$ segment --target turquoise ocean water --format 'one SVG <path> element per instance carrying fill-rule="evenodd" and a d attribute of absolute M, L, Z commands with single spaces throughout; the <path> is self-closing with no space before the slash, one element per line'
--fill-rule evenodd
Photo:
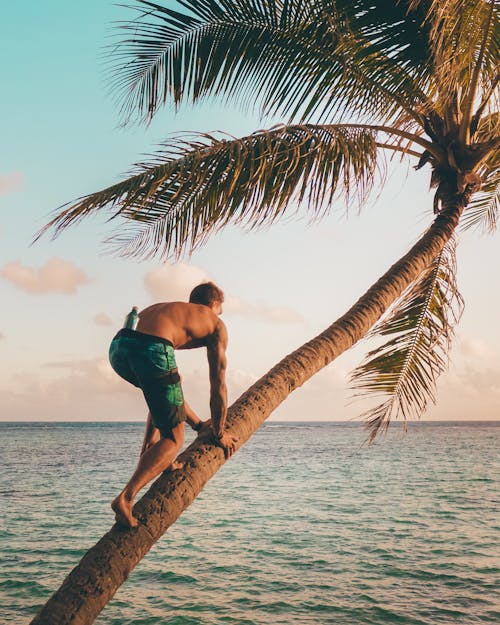
<path fill-rule="evenodd" d="M 138 566 L 95 622 L 101 625 L 265 625 L 364 625 L 414 625 L 500 623 L 499 454 L 500 422 L 487 424 L 418 424 L 405 437 L 397 427 L 373 447 L 362 447 L 366 434 L 356 424 L 266 424 L 210 482 L 200 496 Z M 113 520 L 108 504 L 132 472 L 142 438 L 143 424 L 5 424 L 0 424 L 1 496 L 0 557 L 0 623 L 27 623 L 86 551 L 110 526 Z"/>

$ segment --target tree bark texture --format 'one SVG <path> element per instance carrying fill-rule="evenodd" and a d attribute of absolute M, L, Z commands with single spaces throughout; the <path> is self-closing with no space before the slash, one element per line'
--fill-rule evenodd
<path fill-rule="evenodd" d="M 209 434 L 196 439 L 181 455 L 186 464 L 183 469 L 161 475 L 133 509 L 139 521 L 138 527 L 130 530 L 121 529 L 115 525 L 86 554 L 34 619 L 31 625 L 88 625 L 92 623 L 136 565 L 186 508 L 191 504 L 207 482 L 225 462 L 223 450 L 211 442 Z M 357 301 L 351 309 L 319 335 L 287 356 L 254 384 L 228 410 L 227 428 L 239 438 L 238 446 L 242 446 L 289 394 L 362 338 L 402 293 L 432 261 L 453 235 L 465 202 L 454 195 L 445 209 L 436 218 L 432 225 L 410 251 L 397 262 Z"/>

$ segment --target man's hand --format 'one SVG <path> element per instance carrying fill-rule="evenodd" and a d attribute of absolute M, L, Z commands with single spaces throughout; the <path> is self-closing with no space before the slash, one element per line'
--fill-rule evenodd
<path fill-rule="evenodd" d="M 200 435 L 202 435 L 212 430 L 212 423 L 210 418 L 206 420 L 201 422 L 201 426 L 197 433 Z"/>
<path fill-rule="evenodd" d="M 227 458 L 231 457 L 236 450 L 236 443 L 238 442 L 239 438 L 225 431 L 221 437 L 215 436 L 218 445 L 219 445 L 224 449 L 225 457 Z"/>
<path fill-rule="evenodd" d="M 193 425 L 190 424 L 193 430 L 197 432 L 198 435 L 202 435 L 207 433 L 213 431 L 213 429 L 211 424 L 211 420 L 210 418 L 204 421 L 200 420 L 199 420 Z"/>

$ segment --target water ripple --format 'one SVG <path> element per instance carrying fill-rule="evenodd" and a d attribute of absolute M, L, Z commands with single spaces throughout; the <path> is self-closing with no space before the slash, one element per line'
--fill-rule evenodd
<path fill-rule="evenodd" d="M 327 625 L 475 625 L 500 622 L 500 582 L 498 522 L 499 427 L 430 425 L 414 428 L 404 439 L 397 430 L 371 448 L 359 448 L 365 434 L 355 425 L 268 425 L 261 429 L 205 489 L 203 493 L 140 564 L 97 620 L 98 625 Z M 53 424 L 17 426 L 0 438 L 0 455 L 5 465 L 0 475 L 2 505 L 0 591 L 0 623 L 27 623 L 85 552 L 113 523 L 108 503 L 132 472 L 144 426 L 132 424 Z"/>

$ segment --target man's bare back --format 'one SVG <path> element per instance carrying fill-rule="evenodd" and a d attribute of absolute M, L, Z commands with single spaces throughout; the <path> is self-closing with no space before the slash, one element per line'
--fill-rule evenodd
<path fill-rule="evenodd" d="M 225 334 L 225 325 L 215 312 L 205 305 L 179 302 L 159 303 L 148 307 L 140 312 L 137 330 L 144 333 L 161 337 L 171 341 L 175 349 L 190 349 L 206 346 L 213 336 L 219 334 Z"/>

